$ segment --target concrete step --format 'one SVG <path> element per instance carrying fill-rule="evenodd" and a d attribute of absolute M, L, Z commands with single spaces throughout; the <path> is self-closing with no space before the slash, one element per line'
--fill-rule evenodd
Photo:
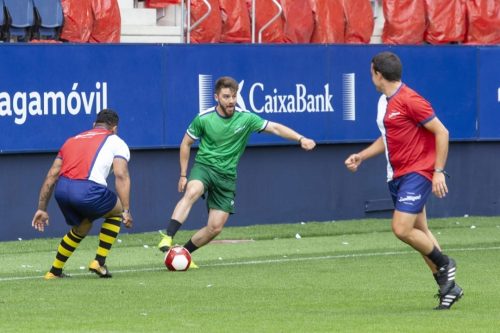
<path fill-rule="evenodd" d="M 142 35 L 121 35 L 121 43 L 170 43 L 168 44 L 177 43 L 181 43 L 182 41 L 181 37 L 179 36 L 162 36 Z"/>
<path fill-rule="evenodd" d="M 134 8 L 134 0 L 118 0 L 118 4 L 120 9 L 125 8 Z"/>
<path fill-rule="evenodd" d="M 157 17 L 156 19 L 157 13 L 156 9 L 144 8 L 120 8 L 120 11 L 122 26 L 125 25 L 130 26 L 135 25 L 142 26 L 140 25 L 152 26 L 156 26 Z"/>
<path fill-rule="evenodd" d="M 121 26 L 121 42 L 124 43 L 182 43 L 181 29 L 180 27 L 166 26 Z"/>
<path fill-rule="evenodd" d="M 121 35 L 148 35 L 157 36 L 168 35 L 172 36 L 181 34 L 181 28 L 177 26 L 144 26 L 126 25 L 122 25 L 121 30 Z"/>

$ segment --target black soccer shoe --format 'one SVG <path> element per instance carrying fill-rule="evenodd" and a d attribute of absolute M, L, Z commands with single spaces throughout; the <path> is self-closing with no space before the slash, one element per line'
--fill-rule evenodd
<path fill-rule="evenodd" d="M 456 284 L 455 285 L 447 294 L 443 295 L 437 295 L 439 298 L 439 305 L 433 309 L 437 310 L 446 310 L 450 309 L 452 305 L 456 302 L 461 299 L 464 294 L 462 288 Z"/>
<path fill-rule="evenodd" d="M 449 264 L 438 269 L 437 276 L 437 282 L 439 286 L 440 290 L 439 295 L 445 295 L 451 290 L 455 287 L 456 266 L 456 262 L 451 258 L 449 258 Z"/>

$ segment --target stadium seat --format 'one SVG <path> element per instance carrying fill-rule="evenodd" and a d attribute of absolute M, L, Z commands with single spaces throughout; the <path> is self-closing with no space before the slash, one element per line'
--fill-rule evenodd
<path fill-rule="evenodd" d="M 5 14 L 5 9 L 4 0 L 0 0 L 0 39 L 2 39 L 3 40 L 6 27 L 7 27 L 7 22 Z"/>
<path fill-rule="evenodd" d="M 11 38 L 15 38 L 19 41 L 29 41 L 32 35 L 35 22 L 35 20 L 33 0 L 5 0 L 6 15 L 9 25 L 4 37 L 6 41 L 10 41 Z"/>
<path fill-rule="evenodd" d="M 63 25 L 64 19 L 63 8 L 62 10 L 61 0 L 33 0 L 34 2 L 36 17 L 36 29 L 35 34 L 36 38 L 49 39 L 58 39 Z"/>

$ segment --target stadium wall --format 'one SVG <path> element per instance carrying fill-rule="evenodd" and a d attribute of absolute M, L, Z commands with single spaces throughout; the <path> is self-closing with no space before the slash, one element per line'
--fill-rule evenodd
<path fill-rule="evenodd" d="M 376 53 L 389 49 L 399 54 L 404 62 L 404 81 L 423 95 L 433 104 L 440 118 L 450 130 L 452 141 L 448 165 L 450 194 L 443 200 L 432 198 L 427 205 L 430 217 L 473 215 L 499 215 L 499 192 L 500 176 L 495 172 L 500 158 L 496 153 L 500 144 L 500 86 L 500 47 L 422 46 L 389 47 L 385 46 L 263 45 L 29 45 L 1 45 L 3 61 L 0 65 L 0 130 L 3 134 L 0 146 L 0 215 L 0 241 L 41 237 L 31 227 L 30 222 L 36 207 L 39 188 L 57 150 L 66 138 L 90 127 L 97 111 L 104 106 L 116 109 L 121 114 L 120 135 L 131 145 L 132 209 L 136 223 L 132 232 L 153 231 L 164 227 L 180 195 L 176 190 L 178 177 L 178 145 L 188 124 L 197 112 L 211 105 L 213 80 L 222 75 L 234 76 L 240 83 L 238 107 L 257 110 L 264 118 L 289 125 L 320 143 L 314 152 L 304 152 L 296 145 L 264 134 L 254 135 L 240 165 L 236 214 L 230 218 L 229 225 L 338 220 L 368 217 L 389 217 L 391 205 L 385 181 L 385 159 L 381 156 L 365 163 L 357 174 L 350 174 L 342 164 L 349 154 L 360 150 L 379 135 L 375 124 L 376 108 L 379 95 L 372 86 L 369 71 L 370 58 Z M 43 236 L 59 236 L 68 230 L 53 200 L 49 207 L 52 223 Z M 199 201 L 185 225 L 189 229 L 199 228 L 206 222 L 205 202 Z"/>

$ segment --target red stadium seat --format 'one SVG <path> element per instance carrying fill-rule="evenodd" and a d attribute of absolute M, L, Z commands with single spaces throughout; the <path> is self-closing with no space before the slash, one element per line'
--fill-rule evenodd
<path fill-rule="evenodd" d="M 148 8 L 164 8 L 172 4 L 180 4 L 181 2 L 181 0 L 145 0 L 145 7 Z"/>
<path fill-rule="evenodd" d="M 220 9 L 218 0 L 209 0 L 211 7 L 211 11 L 208 17 L 197 26 L 190 32 L 190 43 L 217 43 L 221 41 L 222 22 Z M 207 13 L 207 7 L 202 0 L 191 0 L 190 17 L 191 26 L 194 24 Z"/>
<path fill-rule="evenodd" d="M 255 18 L 251 18 L 252 0 L 247 0 L 247 6 L 249 9 L 250 18 L 255 21 L 255 41 L 259 43 L 259 32 L 260 32 L 262 43 L 284 43 L 284 22 L 283 12 L 278 18 L 271 22 L 274 17 L 279 14 L 279 9 L 272 0 L 263 1 L 261 0 L 255 2 Z M 261 31 L 270 21 L 271 24 Z"/>
<path fill-rule="evenodd" d="M 466 7 L 462 0 L 426 0 L 426 15 L 428 24 L 425 33 L 425 41 L 432 44 L 459 43 L 465 41 L 466 31 Z"/>
<path fill-rule="evenodd" d="M 424 35 L 426 27 L 425 8 L 425 0 L 383 0 L 383 9 L 385 21 L 382 37 L 382 42 L 388 44 L 422 44 L 424 40 Z"/>
<path fill-rule="evenodd" d="M 500 44 L 500 1 L 488 0 L 489 1 L 481 0 L 468 0 L 466 3 L 467 9 L 468 25 L 467 32 L 466 43 L 471 44 Z"/>
<path fill-rule="evenodd" d="M 92 0 L 92 9 L 94 20 L 91 34 L 89 40 L 92 43 L 120 43 L 121 27 L 121 18 L 117 0 Z"/>
<path fill-rule="evenodd" d="M 345 39 L 345 22 L 343 4 L 343 0 L 310 0 L 311 5 L 314 13 L 315 27 L 311 40 L 312 43 L 344 43 Z"/>
<path fill-rule="evenodd" d="M 309 43 L 311 39 L 314 29 L 314 17 L 310 1 L 281 0 L 281 4 L 283 8 L 284 22 L 284 41 L 287 43 Z"/>
<path fill-rule="evenodd" d="M 345 43 L 362 43 L 366 44 L 370 42 L 374 27 L 374 14 L 369 0 L 351 0 L 347 1 L 344 1 L 344 10 L 346 22 L 345 33 Z"/>
<path fill-rule="evenodd" d="M 79 42 L 84 43 L 89 41 L 92 31 L 93 21 L 92 4 L 92 0 L 81 0 L 77 1 L 71 0 L 62 0 L 63 9 L 65 22 L 60 37 L 63 40 L 71 42 Z"/>
<path fill-rule="evenodd" d="M 222 22 L 222 27 L 221 42 L 226 43 L 246 43 L 251 42 L 251 26 L 249 13 L 245 0 L 219 0 L 219 4 L 221 12 Z"/>

